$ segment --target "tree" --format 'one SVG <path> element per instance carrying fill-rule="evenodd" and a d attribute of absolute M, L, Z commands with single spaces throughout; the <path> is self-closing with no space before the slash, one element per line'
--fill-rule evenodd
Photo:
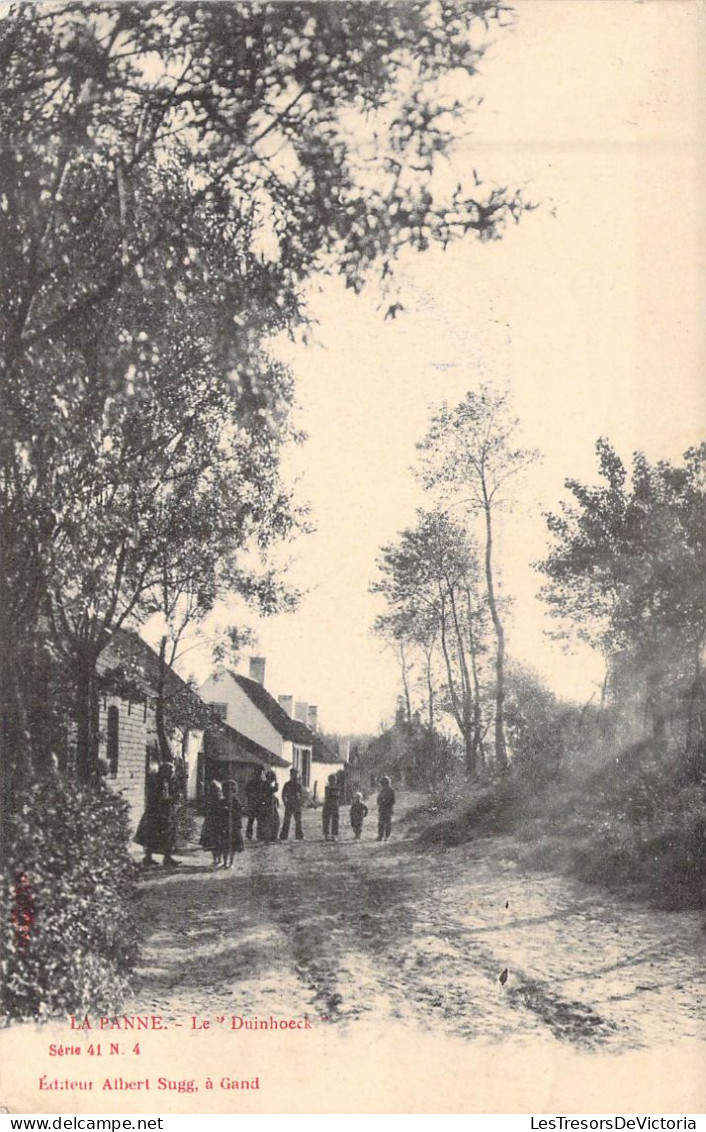
<path fill-rule="evenodd" d="M 441 512 L 419 512 L 417 527 L 403 531 L 398 543 L 383 547 L 377 564 L 381 577 L 370 588 L 385 597 L 391 612 L 377 619 L 376 630 L 391 636 L 400 645 L 422 643 L 429 651 L 437 641 L 445 673 L 449 709 L 463 738 L 467 773 L 473 775 L 484 756 L 483 740 L 484 732 L 481 684 L 479 673 L 480 658 L 484 650 L 485 620 L 483 603 L 479 595 L 479 577 L 475 548 L 465 531 Z"/>
<path fill-rule="evenodd" d="M 433 607 L 419 609 L 400 606 L 389 613 L 379 615 L 375 620 L 373 632 L 393 648 L 399 664 L 405 702 L 407 722 L 412 720 L 415 685 L 414 676 L 416 660 L 421 656 L 423 671 L 422 679 L 415 683 L 423 687 L 427 721 L 430 730 L 434 730 L 436 693 L 435 682 L 434 661 L 438 638 L 438 627 Z M 385 592 L 374 588 L 372 592 Z"/>
<path fill-rule="evenodd" d="M 701 664 L 706 634 L 706 583 L 703 566 L 706 550 L 706 445 L 688 450 L 680 466 L 663 460 L 652 465 L 641 452 L 633 455 L 631 475 L 609 441 L 601 438 L 596 445 L 600 482 L 591 486 L 572 479 L 565 482 L 574 500 L 546 518 L 555 542 L 547 558 L 538 567 L 549 578 L 542 592 L 563 636 L 575 635 L 601 650 L 607 661 L 610 685 L 626 700 L 636 688 L 648 714 L 654 742 L 663 747 L 670 703 L 697 695 L 696 711 L 701 709 L 703 693 Z"/>
<path fill-rule="evenodd" d="M 398 717 L 394 725 L 375 738 L 369 740 L 361 758 L 365 774 L 377 781 L 384 774 L 390 775 L 395 783 L 414 789 L 448 789 L 449 781 L 462 773 L 462 757 L 457 740 L 423 726 L 417 718 L 407 721 Z"/>
<path fill-rule="evenodd" d="M 562 703 L 532 670 L 516 663 L 510 665 L 507 682 L 506 725 L 513 756 L 513 767 L 534 787 L 555 780 L 574 744 L 577 722 L 581 717 L 581 710 L 576 706 Z"/>
<path fill-rule="evenodd" d="M 497 588 L 494 542 L 494 518 L 499 509 L 507 507 L 510 501 L 509 486 L 537 457 L 537 452 L 516 446 L 519 422 L 512 414 L 509 391 L 496 392 L 486 385 L 476 391 L 470 391 L 458 405 L 451 407 L 444 402 L 436 412 L 426 436 L 419 447 L 423 454 L 420 476 L 425 487 L 442 498 L 445 506 L 461 508 L 468 516 L 480 515 L 484 531 L 484 569 L 487 600 L 495 636 L 495 712 L 494 731 L 495 759 L 501 770 L 507 766 L 507 748 L 504 721 L 505 681 L 505 632 Z"/>
<path fill-rule="evenodd" d="M 113 628 L 143 620 L 159 601 L 164 613 L 180 591 L 205 609 L 227 573 L 242 581 L 245 572 L 232 556 L 293 530 L 291 506 L 278 481 L 278 453 L 289 438 L 290 378 L 267 353 L 270 336 L 306 324 L 303 283 L 323 273 L 339 272 L 356 291 L 376 272 L 389 286 L 397 253 L 470 234 L 489 240 L 524 209 L 520 195 L 493 187 L 457 188 L 446 200 L 434 195 L 432 171 L 451 150 L 464 105 L 441 94 L 445 74 L 472 76 L 482 52 L 477 31 L 504 18 L 505 5 L 476 0 L 440 8 L 433 3 L 369 4 L 80 3 L 11 5 L 0 24 L 0 121 L 4 142 L 0 181 L 0 221 L 6 271 L 1 282 L 0 335 L 4 371 L 0 460 L 0 489 L 4 502 L 2 607 L 8 648 L 3 651 L 4 733 L 29 758 L 33 744 L 17 672 L 26 641 L 49 623 L 53 648 L 70 670 L 76 687 L 80 769 L 85 775 L 95 756 L 95 665 Z"/>

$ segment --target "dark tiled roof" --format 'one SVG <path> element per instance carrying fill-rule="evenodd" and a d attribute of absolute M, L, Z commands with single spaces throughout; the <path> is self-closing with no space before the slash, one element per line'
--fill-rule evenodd
<path fill-rule="evenodd" d="M 207 730 L 204 737 L 204 749 L 206 754 L 221 759 L 226 759 L 251 765 L 286 767 L 290 764 L 278 755 L 270 751 L 253 740 L 245 736 L 229 725 L 224 724 L 220 727 Z"/>
<path fill-rule="evenodd" d="M 158 686 L 160 673 L 160 656 L 135 632 L 119 628 L 112 631 L 111 638 L 102 655 L 100 667 L 105 671 L 112 666 L 120 666 L 130 662 L 136 665 L 138 678 L 150 692 L 156 692 Z M 201 703 L 200 698 L 194 689 L 177 675 L 172 668 L 167 667 L 165 673 L 166 693 L 172 695 L 186 695 Z"/>
<path fill-rule="evenodd" d="M 289 737 L 297 744 L 302 745 L 312 746 L 315 740 L 314 733 L 301 722 L 290 718 L 289 721 L 290 729 L 290 733 Z"/>
<path fill-rule="evenodd" d="M 274 728 L 283 738 L 302 745 L 312 746 L 315 736 L 304 724 L 297 720 L 291 718 L 269 692 L 258 682 L 230 670 L 229 674 L 243 690 L 251 701 L 268 720 Z"/>

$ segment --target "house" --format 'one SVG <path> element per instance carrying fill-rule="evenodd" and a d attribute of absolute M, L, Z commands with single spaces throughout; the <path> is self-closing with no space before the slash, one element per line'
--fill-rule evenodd
<path fill-rule="evenodd" d="M 315 799 L 323 797 L 323 789 L 328 775 L 342 768 L 342 762 L 327 749 L 307 723 L 313 723 L 315 728 L 317 710 L 314 705 L 293 701 L 293 697 L 288 695 L 275 699 L 264 686 L 265 670 L 265 658 L 253 657 L 250 661 L 250 673 L 248 677 L 231 670 L 225 670 L 209 678 L 199 689 L 202 699 L 216 710 L 227 725 L 284 761 L 286 767 L 296 767 L 300 774 L 302 783 Z"/>

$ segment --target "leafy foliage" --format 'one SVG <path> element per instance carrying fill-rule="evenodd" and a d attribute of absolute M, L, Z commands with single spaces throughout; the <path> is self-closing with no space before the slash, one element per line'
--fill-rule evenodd
<path fill-rule="evenodd" d="M 480 837 L 494 836 L 513 831 L 517 826 L 523 812 L 524 795 L 513 775 L 484 785 L 474 785 L 469 792 L 468 788 L 450 811 L 439 813 L 431 810 L 432 819 L 420 830 L 419 839 L 424 846 L 457 846 Z"/>
<path fill-rule="evenodd" d="M 446 736 L 423 725 L 416 718 L 409 722 L 399 717 L 393 727 L 368 743 L 362 757 L 365 774 L 371 774 L 378 780 L 384 774 L 390 775 L 393 781 L 410 789 L 426 789 L 436 792 L 443 791 L 462 770 L 462 754 L 458 744 Z"/>
<path fill-rule="evenodd" d="M 562 767 L 565 757 L 570 751 L 575 732 L 576 709 L 571 705 L 564 705 L 530 670 L 513 663 L 508 674 L 508 686 L 506 710 L 506 721 L 513 766 L 521 776 L 531 778 L 537 783 L 554 780 Z"/>
<path fill-rule="evenodd" d="M 126 988 L 136 959 L 138 935 L 135 913 L 135 872 L 127 853 L 128 831 L 125 803 L 103 786 L 78 788 L 55 774 L 31 785 L 6 816 L 6 850 L 2 883 L 2 995 L 4 1012 L 11 1017 L 44 1017 L 53 1014 L 115 1008 Z"/>
<path fill-rule="evenodd" d="M 631 476 L 608 440 L 597 442 L 600 484 L 590 487 L 572 479 L 566 482 L 575 502 L 564 504 L 560 513 L 547 515 L 555 546 L 539 567 L 549 579 L 542 592 L 559 624 L 559 635 L 576 635 L 600 647 L 608 661 L 613 694 L 624 701 L 635 696 L 651 715 L 655 736 L 662 739 L 668 714 L 684 715 L 683 698 L 690 685 L 700 690 L 701 656 L 706 638 L 706 579 L 702 565 L 706 558 L 706 445 L 688 451 L 681 466 L 662 461 L 652 466 L 641 452 L 634 455 Z"/>
<path fill-rule="evenodd" d="M 589 785 L 591 803 L 578 802 L 570 858 L 571 867 L 582 878 L 616 888 L 627 885 L 638 886 L 660 906 L 673 909 L 704 906 L 706 902 L 706 792 L 703 782 L 685 782 L 681 758 L 667 759 L 641 747 L 638 759 L 628 768 L 619 758 Z"/>

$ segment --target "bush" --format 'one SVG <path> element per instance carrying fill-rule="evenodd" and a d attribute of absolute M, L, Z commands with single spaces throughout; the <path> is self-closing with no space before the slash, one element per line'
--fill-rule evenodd
<path fill-rule="evenodd" d="M 641 742 L 626 749 L 589 782 L 580 817 L 582 821 L 571 855 L 573 869 L 581 878 L 613 888 L 634 884 L 657 905 L 667 908 L 700 908 L 706 903 L 706 787 L 701 782 L 684 782 L 684 756 L 673 750 L 659 756 L 649 742 Z"/>
<path fill-rule="evenodd" d="M 485 786 L 471 788 L 463 801 L 459 801 L 450 814 L 438 818 L 419 833 L 420 844 L 429 845 L 456 846 L 478 837 L 504 833 L 514 829 L 523 813 L 525 798 L 523 791 L 515 776 L 506 776 Z"/>
<path fill-rule="evenodd" d="M 433 796 L 414 814 L 421 827 L 418 837 L 422 845 L 452 847 L 485 836 L 514 832 L 522 846 L 517 849 L 526 865 L 569 871 L 583 880 L 648 898 L 656 905 L 670 910 L 706 907 L 706 783 L 685 777 L 683 752 L 675 751 L 660 754 L 645 740 L 624 749 L 617 757 L 605 758 L 602 767 L 588 771 L 568 768 L 551 779 L 527 773 L 527 766 L 521 762 L 510 773 L 494 781 L 447 791 L 444 797 Z"/>
<path fill-rule="evenodd" d="M 0 901 L 2 920 L 2 1008 L 7 1018 L 41 1018 L 56 1014 L 114 1010 L 126 991 L 137 956 L 137 927 L 135 914 L 136 870 L 128 855 L 129 830 L 126 803 L 103 785 L 79 786 L 56 775 L 30 785 L 7 816 L 4 834 L 6 846 Z"/>

